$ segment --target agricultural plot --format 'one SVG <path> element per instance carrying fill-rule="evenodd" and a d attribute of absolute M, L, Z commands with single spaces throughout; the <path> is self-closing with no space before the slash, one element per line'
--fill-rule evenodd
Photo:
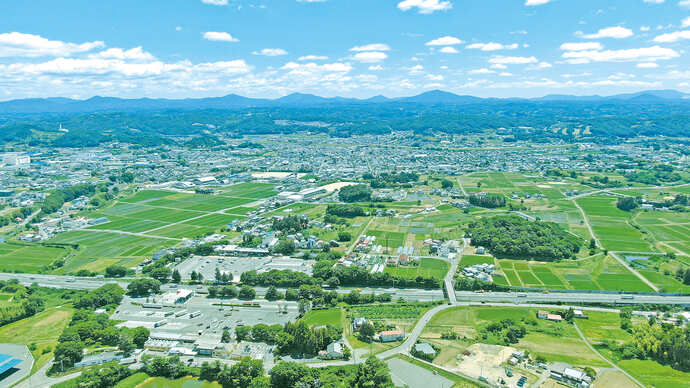
<path fill-rule="evenodd" d="M 686 213 L 674 213 L 655 211 L 649 211 L 647 212 L 638 212 L 634 218 L 634 222 L 641 226 L 642 229 L 650 233 L 659 248 L 668 251 L 668 245 L 676 249 L 669 250 L 678 253 L 682 253 L 690 255 L 690 214 Z"/>
<path fill-rule="evenodd" d="M 568 362 L 575 365 L 590 366 L 602 366 L 606 365 L 595 353 L 591 351 L 579 337 L 574 327 L 564 322 L 557 323 L 536 319 L 536 309 L 496 307 L 459 307 L 445 310 L 439 313 L 431 320 L 422 333 L 421 337 L 425 339 L 439 339 L 442 333 L 452 331 L 465 338 L 471 343 L 483 342 L 478 336 L 482 327 L 489 323 L 509 319 L 515 322 L 522 322 L 527 330 L 527 335 L 517 344 L 512 346 L 524 350 L 528 350 L 531 354 L 544 356 L 548 361 Z M 452 342 L 465 341 L 461 339 Z"/>
<path fill-rule="evenodd" d="M 616 197 L 591 196 L 582 198 L 576 200 L 587 215 L 590 224 L 595 234 L 605 249 L 616 251 L 645 252 L 655 251 L 647 241 L 646 241 L 643 234 L 629 223 L 631 217 L 630 213 L 619 210 L 615 205 Z"/>
<path fill-rule="evenodd" d="M 612 258 L 601 255 L 589 259 L 574 261 L 566 261 L 554 263 L 528 262 L 522 262 L 511 260 L 499 260 L 500 269 L 505 275 L 511 285 L 531 288 L 589 290 L 630 291 L 653 291 L 649 287 L 626 268 Z"/>
<path fill-rule="evenodd" d="M 223 190 L 223 195 L 226 195 L 234 197 L 254 199 L 256 200 L 270 197 L 276 195 L 275 186 L 271 184 L 247 182 L 249 183 L 242 183 L 231 186 Z"/>
<path fill-rule="evenodd" d="M 389 232 L 387 231 L 373 230 L 370 229 L 366 231 L 366 235 L 375 236 L 376 238 L 376 243 L 388 248 L 393 249 L 403 246 L 405 238 L 405 234 L 401 232 Z"/>
<path fill-rule="evenodd" d="M 5 272 L 13 272 L 15 271 L 33 273 L 39 272 L 44 267 L 56 260 L 65 257 L 69 252 L 67 248 L 49 247 L 39 245 L 15 243 L 13 242 L 0 243 L 0 271 Z"/>
<path fill-rule="evenodd" d="M 414 279 L 419 276 L 433 278 L 439 280 L 443 280 L 449 269 L 450 264 L 441 260 L 429 258 L 421 258 L 418 266 L 410 266 L 406 267 L 402 266 L 396 267 L 386 267 L 384 272 L 395 276 Z"/>

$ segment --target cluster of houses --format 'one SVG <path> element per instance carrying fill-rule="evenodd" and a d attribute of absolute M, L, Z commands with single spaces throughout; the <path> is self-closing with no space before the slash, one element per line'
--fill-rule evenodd
<path fill-rule="evenodd" d="M 91 218 L 77 217 L 73 218 L 65 216 L 63 217 L 48 219 L 34 225 L 38 231 L 23 233 L 16 238 L 21 241 L 32 242 L 36 242 L 45 241 L 57 234 L 105 223 L 109 221 L 106 217 Z"/>
<path fill-rule="evenodd" d="M 463 276 L 472 279 L 477 279 L 484 282 L 493 283 L 493 278 L 492 276 L 495 270 L 495 266 L 492 264 L 483 263 L 463 268 L 462 271 Z"/>
<path fill-rule="evenodd" d="M 385 343 L 390 342 L 402 341 L 405 337 L 405 331 L 397 329 L 395 330 L 385 330 L 378 333 L 374 335 L 374 340 Z M 362 317 L 353 319 L 352 327 L 354 331 L 358 331 L 366 322 L 367 324 L 367 319 Z"/>

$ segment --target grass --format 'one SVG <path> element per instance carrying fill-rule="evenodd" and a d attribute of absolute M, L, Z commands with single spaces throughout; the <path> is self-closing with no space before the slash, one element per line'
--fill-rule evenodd
<path fill-rule="evenodd" d="M 64 306 L 62 307 L 49 309 L 32 317 L 27 318 L 7 325 L 0 328 L 0 343 L 10 343 L 26 345 L 36 344 L 36 348 L 32 353 L 35 361 L 33 366 L 32 373 L 40 368 L 53 358 L 52 351 L 57 344 L 57 340 L 60 335 L 69 322 L 74 311 L 71 306 Z"/>
<path fill-rule="evenodd" d="M 455 332 L 460 336 L 459 340 L 452 341 L 447 345 L 452 346 L 456 343 L 460 345 L 457 352 L 446 357 L 453 360 L 455 355 L 466 346 L 476 342 L 489 343 L 493 342 L 491 338 L 477 338 L 478 334 L 484 325 L 506 319 L 511 319 L 516 322 L 521 322 L 527 328 L 527 334 L 518 344 L 510 345 L 520 349 L 527 350 L 531 353 L 544 356 L 548 361 L 568 362 L 574 365 L 589 366 L 605 366 L 604 362 L 586 346 L 577 333 L 573 326 L 565 322 L 559 323 L 536 319 L 537 309 L 502 307 L 458 307 L 439 312 L 429 323 L 425 328 L 421 337 L 427 340 L 439 340 L 441 333 L 451 330 Z"/>
<path fill-rule="evenodd" d="M 342 329 L 343 325 L 343 312 L 339 307 L 334 309 L 318 310 L 311 310 L 305 314 L 305 315 L 301 320 L 311 327 L 316 326 L 321 326 L 330 325 Z"/>
<path fill-rule="evenodd" d="M 621 368 L 648 386 L 658 388 L 685 388 L 689 386 L 690 378 L 690 373 L 679 371 L 651 360 L 624 360 L 617 363 Z"/>
<path fill-rule="evenodd" d="M 494 264 L 494 258 L 490 256 L 472 255 L 463 255 L 461 259 L 460 263 L 458 267 L 460 269 L 471 266 L 479 264 Z"/>
<path fill-rule="evenodd" d="M 114 388 L 134 388 L 146 381 L 150 377 L 146 373 L 140 372 L 141 373 L 136 373 L 119 382 Z"/>
<path fill-rule="evenodd" d="M 52 247 L 48 247 L 40 245 L 15 242 L 8 242 L 4 243 L 0 243 L 0 271 L 5 272 L 17 272 L 35 273 L 39 272 L 46 266 L 52 263 L 52 262 L 65 256 L 69 253 L 69 249 L 65 248 Z"/>
<path fill-rule="evenodd" d="M 150 378 L 135 386 L 137 387 L 146 388 L 220 388 L 221 386 L 216 382 L 212 382 L 200 381 L 191 377 L 186 377 L 175 380 L 171 380 L 159 377 Z"/>
<path fill-rule="evenodd" d="M 386 267 L 384 272 L 395 276 L 414 279 L 419 276 L 428 277 L 439 280 L 443 280 L 449 269 L 450 264 L 442 260 L 427 258 L 421 258 L 418 266 L 412 266 Z"/>

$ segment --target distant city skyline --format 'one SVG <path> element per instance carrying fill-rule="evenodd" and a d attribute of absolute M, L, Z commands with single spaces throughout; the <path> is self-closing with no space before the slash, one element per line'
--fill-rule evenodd
<path fill-rule="evenodd" d="M 608 95 L 654 89 L 674 89 L 690 93 L 690 61 L 687 53 L 690 41 L 690 0 L 240 0 L 168 0 L 100 2 L 81 0 L 39 1 L 3 3 L 3 22 L 0 26 L 0 100 L 40 97 L 88 98 L 96 95 L 129 98 L 177 98 L 221 96 L 234 93 L 250 97 L 273 98 L 297 92 L 330 97 L 410 96 L 434 89 L 483 97 L 536 97 L 549 94 Z"/>

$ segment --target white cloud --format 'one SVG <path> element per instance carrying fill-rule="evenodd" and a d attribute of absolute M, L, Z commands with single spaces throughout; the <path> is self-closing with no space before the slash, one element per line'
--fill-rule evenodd
<path fill-rule="evenodd" d="M 514 43 L 514 44 L 505 45 L 500 43 L 490 42 L 488 43 L 476 43 L 466 46 L 466 49 L 478 49 L 482 51 L 487 51 L 508 50 L 512 50 L 516 49 L 520 46 Z"/>
<path fill-rule="evenodd" d="M 422 65 L 416 65 L 409 68 L 408 67 L 409 73 L 410 75 L 414 75 L 419 74 L 423 72 L 424 68 Z"/>
<path fill-rule="evenodd" d="M 429 46 L 447 46 L 456 45 L 464 43 L 464 41 L 456 37 L 450 36 L 443 36 L 445 37 L 438 38 L 428 42 L 424 45 Z"/>
<path fill-rule="evenodd" d="M 210 31 L 204 33 L 203 38 L 210 41 L 215 41 L 234 42 L 238 42 L 239 40 L 228 33 L 226 32 L 216 32 Z"/>
<path fill-rule="evenodd" d="M 654 4 L 662 4 L 666 1 L 664 0 L 644 0 L 645 3 Z"/>
<path fill-rule="evenodd" d="M 682 21 L 681 26 L 682 28 L 689 27 L 690 27 L 690 17 L 687 17 Z"/>
<path fill-rule="evenodd" d="M 550 63 L 543 61 L 533 66 L 530 66 L 529 70 L 540 70 L 550 68 L 553 66 Z"/>
<path fill-rule="evenodd" d="M 389 56 L 383 52 L 372 51 L 374 52 L 359 52 L 353 56 L 353 59 L 363 63 L 374 63 L 379 62 L 384 60 Z"/>
<path fill-rule="evenodd" d="M 294 75 L 300 75 L 316 73 L 349 73 L 352 69 L 352 65 L 345 63 L 335 62 L 337 63 L 324 64 L 308 63 L 304 64 L 293 62 L 289 62 L 280 68 L 283 70 L 287 70 Z"/>
<path fill-rule="evenodd" d="M 656 63 L 652 62 L 647 62 L 643 63 L 639 63 L 635 66 L 638 68 L 657 68 L 660 66 Z"/>
<path fill-rule="evenodd" d="M 440 49 L 439 52 L 447 54 L 455 54 L 459 53 L 458 50 L 453 47 L 449 46 L 447 46 Z"/>
<path fill-rule="evenodd" d="M 379 71 L 383 70 L 383 66 L 379 65 L 371 65 L 373 66 L 369 66 L 368 70 L 373 71 Z"/>
<path fill-rule="evenodd" d="M 328 0 L 297 0 L 297 2 L 301 2 L 314 3 L 321 2 L 325 2 Z"/>
<path fill-rule="evenodd" d="M 552 0 L 526 0 L 525 5 L 526 6 L 534 6 L 543 5 L 548 3 Z"/>
<path fill-rule="evenodd" d="M 661 43 L 672 43 L 677 41 L 682 40 L 690 39 L 690 30 L 685 30 L 683 31 L 677 31 L 660 35 L 654 38 L 654 42 Z"/>
<path fill-rule="evenodd" d="M 272 57 L 275 56 L 281 56 L 289 54 L 286 50 L 278 48 L 266 48 L 259 51 L 255 51 L 251 54 L 255 55 L 270 56 Z"/>
<path fill-rule="evenodd" d="M 228 5 L 228 0 L 201 0 L 201 2 L 205 4 L 223 6 Z"/>
<path fill-rule="evenodd" d="M 443 81 L 444 79 L 445 78 L 441 75 L 437 75 L 429 74 L 426 76 L 428 80 L 435 81 Z"/>
<path fill-rule="evenodd" d="M 97 48 L 106 46 L 102 41 L 96 41 L 79 44 L 66 42 L 49 40 L 37 35 L 12 32 L 0 34 L 0 57 L 30 57 L 53 56 L 70 56 L 77 53 L 87 52 Z"/>
<path fill-rule="evenodd" d="M 418 12 L 422 14 L 430 14 L 437 11 L 444 11 L 448 10 L 452 8 L 452 4 L 450 1 L 434 0 L 402 0 L 397 6 L 400 10 L 405 11 L 415 8 L 417 8 Z"/>
<path fill-rule="evenodd" d="M 578 51 L 566 52 L 561 56 L 566 59 L 572 64 L 585 64 L 591 62 L 613 62 L 636 61 L 642 60 L 647 61 L 667 60 L 678 57 L 679 53 L 672 49 L 655 46 L 650 47 L 632 49 L 597 51 Z"/>
<path fill-rule="evenodd" d="M 469 71 L 469 74 L 495 74 L 496 72 L 492 70 L 485 68 L 480 68 L 482 69 L 477 69 Z"/>
<path fill-rule="evenodd" d="M 504 77 L 508 77 L 513 76 L 513 74 L 508 72 L 503 72 L 499 73 L 499 76 Z"/>
<path fill-rule="evenodd" d="M 310 61 L 323 60 L 327 60 L 328 58 L 327 56 L 309 55 L 305 55 L 307 56 L 302 56 L 297 59 L 300 61 Z"/>
<path fill-rule="evenodd" d="M 582 34 L 581 32 L 578 34 L 587 39 L 594 39 L 609 38 L 620 39 L 630 37 L 634 35 L 633 31 L 627 28 L 619 26 L 610 27 L 598 30 L 598 32 L 593 34 Z"/>
<path fill-rule="evenodd" d="M 604 47 L 598 42 L 582 42 L 580 43 L 565 43 L 560 46 L 560 49 L 564 51 L 573 51 L 594 50 L 600 50 Z"/>
<path fill-rule="evenodd" d="M 677 4 L 681 7 L 683 7 L 690 8 L 690 0 L 682 0 Z"/>
<path fill-rule="evenodd" d="M 522 64 L 530 64 L 539 62 L 535 56 L 530 57 L 502 56 L 498 56 L 490 59 L 489 58 L 489 62 L 493 64 L 505 65 Z"/>
<path fill-rule="evenodd" d="M 177 31 L 182 31 L 183 28 L 180 26 L 176 26 L 175 29 Z"/>
<path fill-rule="evenodd" d="M 490 65 L 490 68 L 495 69 L 504 70 L 502 69 L 507 69 L 507 66 L 499 63 L 498 63 Z"/>
<path fill-rule="evenodd" d="M 374 43 L 376 44 L 371 44 L 360 46 L 356 46 L 350 49 L 349 51 L 357 52 L 370 51 L 390 51 L 390 47 L 388 45 L 380 43 Z"/>
<path fill-rule="evenodd" d="M 141 46 L 126 50 L 126 51 L 120 48 L 111 48 L 100 52 L 96 54 L 89 55 L 90 58 L 114 59 L 118 59 L 122 60 L 126 59 L 137 60 L 151 60 L 155 59 L 153 55 L 143 50 Z"/>

